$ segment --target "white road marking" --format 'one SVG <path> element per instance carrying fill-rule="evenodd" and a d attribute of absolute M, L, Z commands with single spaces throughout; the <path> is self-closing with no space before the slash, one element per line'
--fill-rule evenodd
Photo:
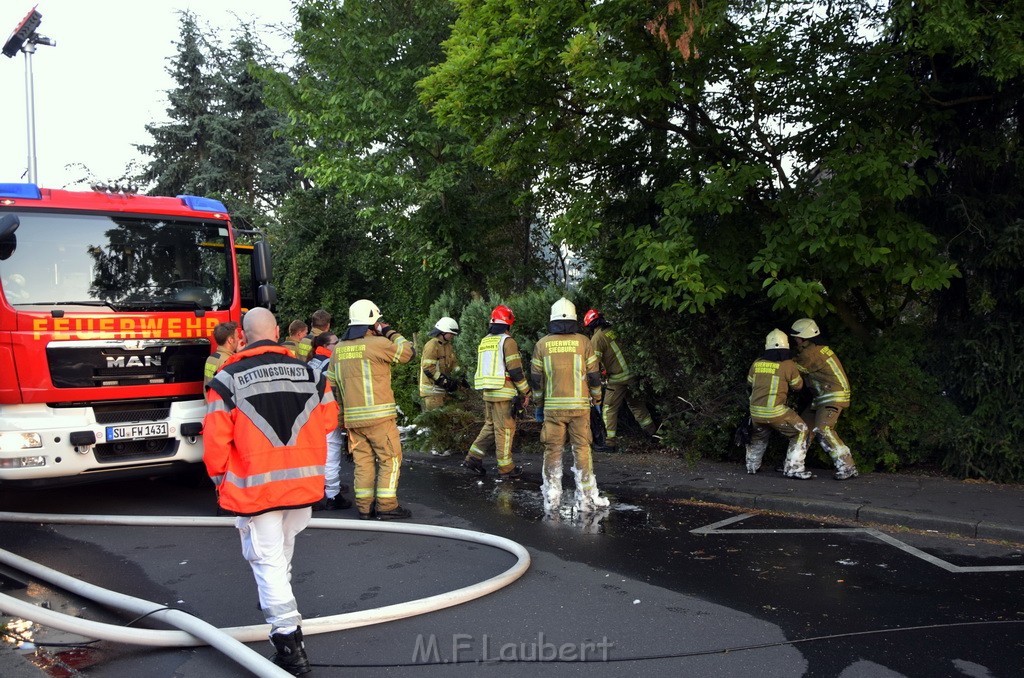
<path fill-rule="evenodd" d="M 731 517 L 706 526 L 691 530 L 692 534 L 700 535 L 767 534 L 848 534 L 859 533 L 866 534 L 951 573 L 1010 572 L 1024 571 L 1024 565 L 976 566 L 958 566 L 925 552 L 874 528 L 766 529 L 722 529 L 756 515 L 747 513 Z"/>

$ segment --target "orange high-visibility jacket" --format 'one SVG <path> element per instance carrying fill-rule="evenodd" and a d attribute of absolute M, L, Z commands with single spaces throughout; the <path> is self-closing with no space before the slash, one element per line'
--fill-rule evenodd
<path fill-rule="evenodd" d="M 294 357 L 288 349 L 269 341 L 259 341 L 250 345 L 227 360 L 208 387 L 208 412 L 204 421 L 204 463 L 217 489 L 219 506 L 238 515 L 255 515 L 272 510 L 303 507 L 313 504 L 323 496 L 326 455 L 326 434 L 337 426 L 338 407 L 323 375 L 318 375 L 303 361 Z"/>

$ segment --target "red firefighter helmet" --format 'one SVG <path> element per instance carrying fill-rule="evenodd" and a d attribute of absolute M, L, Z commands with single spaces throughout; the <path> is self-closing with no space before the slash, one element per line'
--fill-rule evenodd
<path fill-rule="evenodd" d="M 515 321 L 515 317 L 511 309 L 504 305 L 497 305 L 491 313 L 490 320 L 491 323 L 503 323 L 512 326 Z"/>
<path fill-rule="evenodd" d="M 585 314 L 583 323 L 585 327 L 589 327 L 595 322 L 603 317 L 600 312 L 595 309 L 590 309 Z"/>

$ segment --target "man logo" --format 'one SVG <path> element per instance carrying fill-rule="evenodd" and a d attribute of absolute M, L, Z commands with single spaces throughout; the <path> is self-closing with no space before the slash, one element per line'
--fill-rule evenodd
<path fill-rule="evenodd" d="M 154 356 L 106 356 L 107 368 L 111 369 L 120 368 L 147 367 L 160 367 L 163 363 L 160 355 Z"/>

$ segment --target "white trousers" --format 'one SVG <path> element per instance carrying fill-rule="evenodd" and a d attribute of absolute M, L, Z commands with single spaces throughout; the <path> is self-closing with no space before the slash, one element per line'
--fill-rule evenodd
<path fill-rule="evenodd" d="M 308 508 L 272 511 L 255 516 L 236 518 L 236 526 L 240 533 L 243 555 L 252 568 L 258 588 L 261 608 L 267 623 L 273 627 L 271 633 L 292 633 L 302 621 L 291 586 L 291 561 L 294 550 L 296 536 L 308 525 L 312 511 Z"/>
<path fill-rule="evenodd" d="M 340 426 L 327 434 L 327 454 L 325 468 L 325 496 L 328 498 L 336 498 L 340 492 L 340 468 L 343 443 Z"/>

